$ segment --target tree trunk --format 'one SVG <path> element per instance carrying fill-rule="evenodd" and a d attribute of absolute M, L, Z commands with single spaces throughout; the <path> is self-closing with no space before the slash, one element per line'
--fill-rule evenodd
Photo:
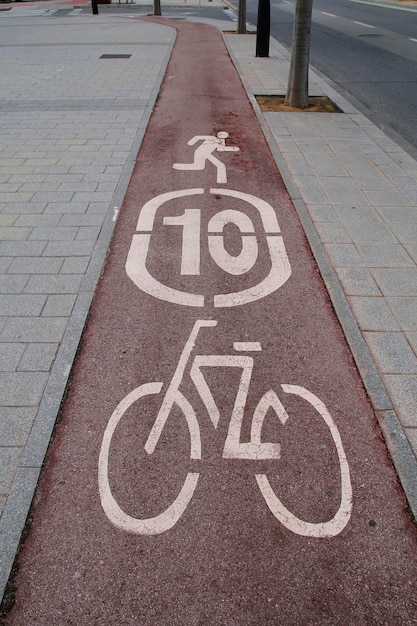
<path fill-rule="evenodd" d="M 161 16 L 161 5 L 160 0 L 153 0 L 154 11 L 153 14 L 155 16 Z"/>
<path fill-rule="evenodd" d="M 238 34 L 245 34 L 246 32 L 246 0 L 239 0 L 238 7 L 238 15 L 237 30 Z"/>
<path fill-rule="evenodd" d="M 305 108 L 308 106 L 308 82 L 310 39 L 312 10 L 313 0 L 296 0 L 292 46 L 292 51 L 290 69 L 285 104 L 292 107 Z"/>

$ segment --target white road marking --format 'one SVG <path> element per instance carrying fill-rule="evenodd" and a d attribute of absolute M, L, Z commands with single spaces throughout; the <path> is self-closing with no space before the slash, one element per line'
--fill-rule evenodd
<path fill-rule="evenodd" d="M 137 233 L 133 235 L 125 267 L 127 274 L 139 289 L 159 299 L 184 306 L 204 307 L 205 295 L 178 290 L 163 284 L 152 276 L 147 266 L 147 260 L 157 210 L 163 205 L 173 199 L 202 195 L 205 191 L 201 187 L 164 193 L 151 199 L 142 207 L 137 224 Z M 291 269 L 276 216 L 272 206 L 265 201 L 250 194 L 234 190 L 219 188 L 211 188 L 210 195 L 231 197 L 248 204 L 258 211 L 266 238 L 266 242 L 271 262 L 270 272 L 255 285 L 244 290 L 214 295 L 214 307 L 226 307 L 239 306 L 265 297 L 283 285 L 291 276 Z M 228 274 L 237 276 L 249 272 L 254 266 L 258 257 L 258 244 L 254 226 L 250 217 L 241 210 L 230 209 L 220 211 L 209 220 L 207 238 L 209 251 L 215 263 Z M 181 226 L 183 230 L 181 268 L 181 275 L 199 275 L 201 271 L 200 266 L 200 209 L 189 209 L 179 216 L 167 216 L 162 220 L 165 225 Z M 225 250 L 222 230 L 229 222 L 237 226 L 241 234 L 241 253 L 235 257 Z"/>
<path fill-rule="evenodd" d="M 210 253 L 213 259 L 220 268 L 232 275 L 241 275 L 247 273 L 255 265 L 258 255 L 258 245 L 252 221 L 245 213 L 232 209 L 221 211 L 212 217 L 208 225 L 208 243 Z M 227 224 L 234 224 L 239 229 L 241 236 L 241 252 L 236 256 L 229 254 L 225 248 L 223 234 L 219 234 L 215 235 L 210 233 L 222 233 L 223 229 Z M 253 234 L 247 236 L 241 233 L 248 232 Z"/>
<path fill-rule="evenodd" d="M 213 154 L 213 152 L 239 151 L 239 147 L 232 147 L 226 146 L 225 141 L 229 135 L 227 132 L 222 131 L 217 133 L 217 136 L 205 135 L 197 135 L 188 141 L 187 145 L 191 146 L 198 142 L 203 142 L 195 150 L 193 163 L 174 163 L 172 168 L 179 170 L 204 170 L 207 161 L 210 161 L 217 169 L 217 184 L 227 183 L 227 179 L 226 166 L 218 159 Z"/>
<path fill-rule="evenodd" d="M 275 212 L 267 202 L 251 194 L 225 188 L 210 188 L 209 195 L 233 198 L 238 208 L 220 210 L 209 219 L 207 230 L 207 245 L 213 261 L 230 276 L 248 273 L 255 265 L 258 258 L 258 233 L 267 244 L 271 264 L 267 275 L 249 289 L 214 295 L 214 307 L 232 307 L 255 301 L 268 295 L 283 285 L 291 275 L 291 268 Z M 283 427 L 290 417 L 273 389 L 266 391 L 259 400 L 253 412 L 249 441 L 241 441 L 242 428 L 254 363 L 254 357 L 240 354 L 196 354 L 188 372 L 215 428 L 222 417 L 205 376 L 206 368 L 239 368 L 241 374 L 223 450 L 223 459 L 274 460 L 281 459 L 281 443 L 261 441 L 264 419 L 273 411 Z M 98 479 L 101 503 L 107 517 L 117 528 L 137 534 L 156 535 L 171 529 L 184 513 L 194 493 L 200 473 L 189 472 L 177 497 L 163 512 L 151 518 L 135 519 L 119 507 L 111 492 L 108 463 L 112 437 L 121 419 L 133 403 L 162 391 L 163 382 L 141 384 L 123 399 L 112 413 L 103 436 L 99 459 Z M 340 533 L 349 521 L 352 509 L 352 491 L 349 468 L 338 429 L 326 407 L 316 396 L 303 387 L 285 384 L 280 386 L 285 393 L 299 396 L 315 408 L 329 429 L 338 455 L 341 480 L 341 503 L 332 520 L 316 523 L 300 520 L 285 507 L 273 490 L 265 474 L 256 474 L 255 478 L 267 505 L 274 516 L 293 533 L 309 537 L 332 537 Z M 146 265 L 158 209 L 170 200 L 203 195 L 204 188 L 191 188 L 164 193 L 153 198 L 142 207 L 137 222 L 137 231 L 133 236 L 125 267 L 127 274 L 140 289 L 156 298 L 180 305 L 203 307 L 206 301 L 205 295 L 179 291 L 161 283 L 151 275 Z M 154 453 L 174 404 L 182 411 L 190 433 L 190 459 L 202 460 L 200 428 L 196 411 L 180 389 L 200 328 L 217 326 L 217 320 L 199 319 L 195 323 L 183 349 L 173 376 L 162 399 L 161 405 L 144 447 L 148 456 Z M 198 276 L 203 271 L 200 266 L 201 226 L 201 208 L 186 209 L 179 215 L 168 215 L 162 218 L 162 225 L 182 228 L 181 276 Z M 187 144 L 201 143 L 195 150 L 193 163 L 174 163 L 172 168 L 180 170 L 204 170 L 207 162 L 215 166 L 218 184 L 227 183 L 226 166 L 212 153 L 239 150 L 239 148 L 226 146 L 227 132 L 218 132 L 217 136 L 196 135 Z M 237 228 L 241 239 L 240 254 L 232 255 L 225 248 L 224 229 L 230 224 Z M 261 343 L 254 341 L 233 342 L 233 349 L 238 352 L 261 352 Z M 255 223 L 243 209 L 246 203 L 257 210 L 259 218 Z M 260 218 L 262 224 L 261 233 L 254 232 Z M 370 25 L 356 22 L 363 27 L 374 28 Z M 114 207 L 114 220 L 117 216 L 118 207 Z"/>
<path fill-rule="evenodd" d="M 324 404 L 312 393 L 302 387 L 291 385 L 281 385 L 284 392 L 296 395 L 306 400 L 317 410 L 330 430 L 338 455 L 341 477 L 341 502 L 338 510 L 331 520 L 319 523 L 310 523 L 296 517 L 284 506 L 273 491 L 265 474 L 256 475 L 257 482 L 263 496 L 269 508 L 275 517 L 287 528 L 294 533 L 304 536 L 320 538 L 333 537 L 340 533 L 347 524 L 351 516 L 352 508 L 352 491 L 349 468 L 339 432 L 330 414 Z"/>
<path fill-rule="evenodd" d="M 194 357 L 189 374 L 209 415 L 214 427 L 218 426 L 221 415 L 204 373 L 207 368 L 237 368 L 242 370 L 223 450 L 223 458 L 251 460 L 279 460 L 281 456 L 281 443 L 262 441 L 262 431 L 265 418 L 273 409 L 283 427 L 290 418 L 281 401 L 271 388 L 260 399 L 253 413 L 249 441 L 241 442 L 242 426 L 255 361 L 251 356 L 198 354 Z M 107 517 L 117 527 L 128 532 L 147 535 L 157 535 L 171 529 L 178 521 L 187 507 L 194 493 L 200 473 L 189 472 L 177 497 L 163 512 L 151 518 L 141 519 L 134 518 L 121 509 L 112 495 L 109 479 L 109 455 L 113 434 L 127 410 L 136 402 L 150 395 L 160 394 L 164 385 L 161 381 L 141 385 L 131 392 L 119 403 L 111 416 L 104 433 L 99 457 L 98 478 L 101 503 Z M 327 521 L 315 523 L 302 520 L 290 512 L 283 504 L 273 490 L 265 474 L 255 474 L 256 480 L 267 505 L 274 516 L 290 531 L 303 536 L 319 538 L 333 537 L 341 532 L 351 518 L 352 504 L 352 491 L 349 468 L 338 429 L 326 407 L 320 399 L 302 386 L 281 384 L 284 393 L 296 395 L 308 402 L 319 414 L 329 429 L 338 455 L 341 480 L 341 500 L 339 508 L 333 518 Z M 200 319 L 195 322 L 183 349 L 171 381 L 163 398 L 162 403 L 145 444 L 145 450 L 150 456 L 154 452 L 174 404 L 183 412 L 190 434 L 190 459 L 202 460 L 200 428 L 197 415 L 190 403 L 179 389 L 201 328 L 217 327 L 217 320 Z M 234 342 L 234 349 L 260 351 L 262 346 L 257 342 Z"/>
<path fill-rule="evenodd" d="M 375 27 L 375 26 L 364 23 L 358 21 L 354 21 L 355 24 L 366 27 L 372 29 L 376 28 Z"/>
<path fill-rule="evenodd" d="M 233 345 L 234 350 L 239 351 L 243 351 L 247 352 L 252 351 L 262 351 L 261 343 L 257 342 L 234 342 Z"/>
<path fill-rule="evenodd" d="M 146 264 L 156 212 L 160 206 L 172 199 L 204 194 L 204 189 L 198 188 L 168 192 L 157 196 L 149 201 L 143 206 L 139 216 L 136 229 L 139 233 L 133 236 L 125 267 L 126 272 L 129 277 L 142 291 L 159 299 L 180 305 L 202 307 L 204 306 L 204 296 L 199 294 L 193 294 L 179 291 L 163 284 L 155 279 L 148 271 Z"/>
<path fill-rule="evenodd" d="M 182 215 L 178 216 L 166 216 L 163 220 L 163 224 L 170 225 L 176 225 L 183 226 L 181 269 L 181 275 L 200 275 L 200 242 L 201 220 L 201 211 L 198 209 L 186 209 Z"/>
<path fill-rule="evenodd" d="M 108 467 L 109 452 L 113 434 L 117 426 L 127 409 L 135 402 L 144 396 L 159 393 L 162 387 L 162 383 L 149 383 L 139 387 L 125 397 L 116 408 L 111 417 L 105 431 L 99 457 L 98 478 L 101 503 L 107 517 L 119 529 L 136 534 L 155 535 L 166 531 L 173 527 L 182 515 L 193 495 L 199 477 L 199 473 L 188 473 L 182 489 L 173 503 L 162 513 L 152 518 L 144 519 L 137 519 L 125 513 L 118 505 L 112 494 L 109 482 Z"/>
<path fill-rule="evenodd" d="M 389 9 L 396 10 L 411 12 L 415 13 L 415 9 L 413 8 L 405 7 L 400 4 L 402 3 L 391 4 L 387 4 L 383 2 L 379 3 L 380 2 L 373 2 L 371 1 L 369 2 L 365 0 L 348 0 L 355 3 L 356 3 L 368 5 L 373 7 L 377 6 L 382 7 L 385 9 Z"/>

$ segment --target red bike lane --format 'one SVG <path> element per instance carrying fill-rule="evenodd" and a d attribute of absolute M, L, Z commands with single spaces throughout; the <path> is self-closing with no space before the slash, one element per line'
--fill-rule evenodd
<path fill-rule="evenodd" d="M 18 559 L 14 603 L 4 623 L 17 625 L 90 624 L 237 624 L 417 624 L 415 582 L 417 578 L 416 531 L 361 382 L 300 225 L 246 95 L 218 31 L 206 25 L 176 22 L 177 39 L 157 104 L 149 124 L 116 228 L 36 498 L 29 532 Z"/>

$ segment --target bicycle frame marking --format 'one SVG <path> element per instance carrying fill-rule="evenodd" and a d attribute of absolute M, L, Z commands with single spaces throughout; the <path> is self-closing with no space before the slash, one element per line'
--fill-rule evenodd
<path fill-rule="evenodd" d="M 220 413 L 201 368 L 238 367 L 242 372 L 223 451 L 223 458 L 254 460 L 279 460 L 281 451 L 281 444 L 264 442 L 261 439 L 263 425 L 266 414 L 272 407 L 283 427 L 290 418 L 275 392 L 271 389 L 262 396 L 253 413 L 249 443 L 240 441 L 243 417 L 254 364 L 253 357 L 240 355 L 195 355 L 190 370 L 190 376 L 216 429 L 219 423 Z M 99 460 L 99 487 L 102 506 L 109 520 L 119 528 L 132 533 L 154 535 L 162 533 L 173 527 L 184 513 L 194 493 L 199 477 L 198 472 L 188 472 L 182 488 L 174 502 L 162 513 L 152 518 L 140 519 L 131 517 L 120 508 L 111 492 L 108 475 L 108 460 L 112 437 L 117 426 L 128 408 L 135 402 L 146 396 L 161 393 L 163 382 L 144 383 L 125 397 L 116 408 L 111 417 L 104 434 Z M 333 419 L 323 402 L 312 393 L 301 386 L 282 384 L 281 389 L 287 394 L 297 395 L 310 404 L 322 418 L 330 431 L 338 456 L 341 480 L 341 500 L 339 508 L 332 519 L 317 523 L 301 520 L 289 511 L 274 492 L 265 474 L 255 474 L 256 481 L 271 513 L 290 531 L 299 535 L 318 538 L 334 537 L 341 532 L 350 519 L 352 508 L 352 492 L 349 468 L 339 432 Z M 199 424 L 194 409 L 179 389 L 200 328 L 217 326 L 216 320 L 197 320 L 194 325 L 181 354 L 177 367 L 163 399 L 161 407 L 145 444 L 145 450 L 150 455 L 154 452 L 173 405 L 177 404 L 184 414 L 190 434 L 190 459 L 201 459 L 201 441 Z M 258 351 L 262 349 L 258 342 L 235 342 L 234 347 L 240 350 Z"/>
<path fill-rule="evenodd" d="M 204 307 L 206 303 L 206 295 L 181 291 L 163 284 L 152 276 L 146 265 L 157 210 L 163 205 L 173 199 L 203 195 L 204 188 L 193 188 L 164 193 L 151 199 L 142 207 L 126 261 L 125 269 L 127 274 L 137 287 L 146 293 L 162 300 L 183 306 Z M 256 209 L 261 219 L 271 264 L 269 272 L 258 284 L 246 289 L 214 296 L 214 308 L 220 308 L 238 306 L 259 300 L 274 292 L 288 280 L 291 274 L 291 269 L 283 240 L 273 208 L 265 201 L 250 194 L 228 189 L 211 188 L 208 192 L 212 195 L 231 197 L 248 204 Z M 233 209 L 226 209 L 213 216 L 208 225 L 208 249 L 215 263 L 228 274 L 237 276 L 249 272 L 255 264 L 258 256 L 258 244 L 252 220 L 243 212 Z M 181 216 L 167 216 L 162 220 L 165 225 L 183 226 L 183 240 L 181 264 L 181 275 L 200 275 L 200 228 L 201 218 L 199 209 L 187 209 Z M 241 232 L 242 250 L 237 257 L 230 255 L 225 248 L 222 231 L 223 227 L 232 222 Z"/>
<path fill-rule="evenodd" d="M 145 445 L 145 449 L 149 455 L 153 453 L 174 402 L 178 403 L 183 401 L 184 397 L 179 391 L 179 387 L 181 383 L 185 368 L 194 346 L 196 338 L 201 327 L 213 327 L 217 325 L 217 321 L 213 320 L 197 320 L 185 345 L 173 377 L 169 386 L 163 402 L 147 441 Z M 197 446 L 192 446 L 191 458 L 201 459 L 201 444 L 198 423 L 196 420 L 191 420 L 192 426 L 190 430 L 192 441 L 197 441 L 197 437 L 200 442 Z"/>

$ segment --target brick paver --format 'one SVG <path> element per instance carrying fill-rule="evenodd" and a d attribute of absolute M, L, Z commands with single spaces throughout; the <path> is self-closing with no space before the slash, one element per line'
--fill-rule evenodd
<path fill-rule="evenodd" d="M 159 88 L 175 37 L 173 29 L 136 20 L 82 16 L 61 18 L 52 24 L 36 15 L 33 6 L 30 21 L 17 9 L 7 16 L 1 39 L 2 68 L 0 138 L 0 507 L 0 587 L 4 586 L 30 503 L 31 493 L 56 416 L 88 309 L 101 268 L 114 222 L 115 211 L 119 208 L 148 118 Z M 101 59 L 102 54 L 129 52 L 130 59 Z"/>
<path fill-rule="evenodd" d="M 415 245 L 417 232 L 417 165 L 415 160 L 377 128 L 311 70 L 309 95 L 328 95 L 344 113 L 305 113 L 259 112 L 270 145 L 301 218 L 378 417 L 415 515 L 417 511 L 417 473 L 416 469 L 417 441 L 416 403 L 417 375 L 417 301 L 417 250 Z M 242 76 L 249 94 L 285 95 L 290 55 L 278 42 L 272 40 L 268 60 L 255 58 L 255 44 L 253 35 L 226 35 L 226 42 Z M 392 425 L 387 427 L 388 415 Z"/>

